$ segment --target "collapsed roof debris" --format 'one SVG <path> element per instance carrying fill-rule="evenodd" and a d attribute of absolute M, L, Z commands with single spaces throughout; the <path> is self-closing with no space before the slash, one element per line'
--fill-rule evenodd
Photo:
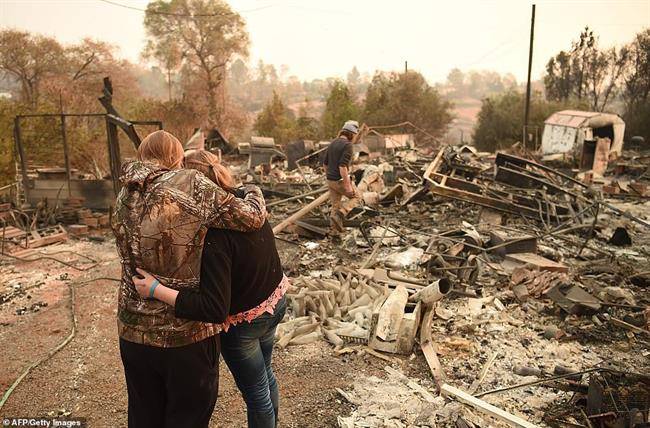
<path fill-rule="evenodd" d="M 352 390 L 338 392 L 356 408 L 351 415 L 340 415 L 339 426 L 496 426 L 500 424 L 515 426 L 607 426 L 611 423 L 648 423 L 650 405 L 644 400 L 613 399 L 616 404 L 586 407 L 571 393 L 589 393 L 598 377 L 622 376 L 637 379 L 638 398 L 650 393 L 647 376 L 650 339 L 650 300 L 645 293 L 650 232 L 650 199 L 642 192 L 631 191 L 614 200 L 604 184 L 608 180 L 632 181 L 630 188 L 644 189 L 648 180 L 636 170 L 626 176 L 621 167 L 631 158 L 648 163 L 646 158 L 626 152 L 609 166 L 600 183 L 589 180 L 589 174 L 551 167 L 533 159 L 510 153 L 478 153 L 469 147 L 443 147 L 432 156 L 414 148 L 404 148 L 390 155 L 378 154 L 358 163 L 359 178 L 381 165 L 382 189 L 344 220 L 348 231 L 340 247 L 325 238 L 325 188 L 270 202 L 277 239 L 297 246 L 287 251 L 297 256 L 285 267 L 296 278 L 290 294 L 290 315 L 277 331 L 280 347 L 290 347 L 321 340 L 329 342 L 335 355 L 371 355 L 410 372 L 411 377 L 390 370 L 386 381 L 373 377 L 356 381 Z M 424 290 L 439 287 L 444 280 L 446 292 L 437 291 L 440 300 L 428 302 L 418 298 Z M 421 351 L 430 376 L 407 368 Z M 609 397 L 628 396 L 624 386 L 611 382 Z M 314 189 L 323 185 L 308 167 Z M 637 349 L 636 358 L 615 349 Z M 410 360 L 401 360 L 399 355 L 410 355 Z M 564 399 L 562 408 L 554 404 Z M 515 393 L 523 387 L 525 395 Z M 525 376 L 523 384 L 517 374 Z"/>
<path fill-rule="evenodd" d="M 351 386 L 336 391 L 353 409 L 337 418 L 340 426 L 541 426 L 641 426 L 649 419 L 650 311 L 648 258 L 650 249 L 650 197 L 647 191 L 650 159 L 646 153 L 625 151 L 616 159 L 609 159 L 603 173 L 573 170 L 555 159 L 551 165 L 516 147 L 509 152 L 480 153 L 471 147 L 446 146 L 432 152 L 418 146 L 414 134 L 384 135 L 382 127 L 364 126 L 353 172 L 363 205 L 351 209 L 343 223 L 347 230 L 338 243 L 328 238 L 328 190 L 318 161 L 328 144 L 302 141 L 283 148 L 260 136 L 239 147 L 239 153 L 222 151 L 222 159 L 240 181 L 262 186 L 287 276 L 291 277 L 288 314 L 277 330 L 277 346 L 287 353 L 300 352 L 301 347 L 330 346 L 332 354 L 342 361 L 374 359 L 388 366 L 376 376 L 353 373 Z M 75 176 L 72 168 L 30 170 L 24 164 L 19 172 L 28 186 L 57 179 L 62 192 L 0 205 L 3 266 L 50 259 L 73 270 L 93 269 L 97 263 L 74 250 L 104 240 L 109 214 L 81 195 L 73 195 Z M 47 300 L 26 304 L 23 286 L 3 290 L 1 305 L 19 305 L 12 313 L 23 314 L 49 307 Z M 121 120 L 108 104 L 106 118 L 136 139 L 134 124 Z M 188 148 L 204 147 L 203 134 L 197 133 L 188 143 Z M 111 192 L 114 168 L 113 164 L 101 179 Z M 56 257 L 59 247 L 73 253 L 73 259 Z M 216 132 L 213 140 L 227 144 Z"/>

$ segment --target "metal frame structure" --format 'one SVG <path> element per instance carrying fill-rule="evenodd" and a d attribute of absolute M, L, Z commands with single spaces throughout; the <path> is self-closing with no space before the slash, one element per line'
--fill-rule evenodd
<path fill-rule="evenodd" d="M 496 169 L 493 181 L 505 186 L 502 190 L 485 183 L 467 180 L 463 175 L 456 176 L 457 170 L 452 167 L 449 173 L 441 172 L 444 162 L 445 149 L 442 148 L 423 174 L 424 180 L 429 183 L 429 190 L 434 194 L 480 205 L 485 207 L 542 221 L 547 224 L 556 223 L 558 224 L 576 217 L 590 201 L 582 195 L 565 186 L 567 182 L 583 190 L 585 185 L 565 175 L 532 161 L 503 153 L 498 154 L 495 164 Z M 535 169 L 543 171 L 553 176 L 556 180 L 552 182 L 541 174 L 535 173 Z M 526 189 L 539 192 L 535 195 L 520 190 Z M 550 198 L 554 194 L 557 198 Z"/>
<path fill-rule="evenodd" d="M 30 192 L 31 188 L 28 175 L 27 158 L 21 132 L 21 121 L 31 118 L 45 118 L 49 117 L 60 118 L 60 124 L 67 183 L 68 196 L 73 196 L 71 187 L 72 175 L 66 129 L 66 117 L 104 117 L 106 126 L 110 173 L 114 192 L 118 193 L 120 188 L 119 179 L 121 163 L 118 128 L 123 130 L 136 149 L 139 147 L 141 140 L 135 128 L 136 125 L 155 126 L 159 129 L 163 129 L 162 121 L 128 121 L 122 117 L 112 104 L 112 85 L 109 78 L 104 78 L 103 96 L 98 99 L 106 110 L 106 113 L 52 113 L 19 115 L 14 118 L 14 136 L 15 146 L 19 159 L 23 191 L 26 201 L 30 201 Z"/>

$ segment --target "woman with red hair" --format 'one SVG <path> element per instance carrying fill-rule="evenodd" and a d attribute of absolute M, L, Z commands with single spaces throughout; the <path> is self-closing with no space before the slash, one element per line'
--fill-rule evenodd
<path fill-rule="evenodd" d="M 259 231 L 245 232 L 210 228 L 206 237 L 201 265 L 201 282 L 198 290 L 177 290 L 161 285 L 153 289 L 153 297 L 174 307 L 177 317 L 209 322 L 223 322 L 223 331 L 220 335 L 222 354 L 241 392 L 247 407 L 248 426 L 252 428 L 274 428 L 277 424 L 279 405 L 278 385 L 272 367 L 272 353 L 276 328 L 287 310 L 284 295 L 289 284 L 283 273 L 279 256 L 275 244 L 275 238 L 269 223 L 265 223 Z M 198 151 L 188 155 L 185 160 L 185 166 L 200 171 L 225 190 L 237 194 L 234 182 L 227 168 L 220 164 L 216 156 L 206 151 Z M 142 297 L 151 294 L 152 288 L 160 279 L 140 270 L 141 278 L 133 278 L 136 288 Z"/>
<path fill-rule="evenodd" d="M 122 264 L 122 275 L 118 303 L 118 330 L 129 399 L 128 427 L 207 427 L 217 399 L 219 347 L 218 333 L 224 320 L 203 321 L 177 317 L 173 307 L 153 298 L 156 287 L 152 286 L 147 296 L 137 293 L 133 280 L 137 267 L 153 273 L 171 289 L 186 292 L 193 292 L 199 289 L 201 262 L 204 238 L 209 228 L 248 231 L 257 230 L 265 224 L 266 214 L 264 199 L 259 188 L 252 186 L 242 189 L 242 198 L 237 198 L 196 170 L 181 169 L 184 154 L 182 144 L 170 133 L 160 130 L 148 135 L 138 148 L 138 160 L 124 163 L 121 178 L 122 188 L 118 196 L 112 219 L 112 226 Z"/>

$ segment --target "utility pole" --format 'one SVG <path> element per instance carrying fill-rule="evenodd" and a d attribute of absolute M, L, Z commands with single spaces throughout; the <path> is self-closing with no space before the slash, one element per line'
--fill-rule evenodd
<path fill-rule="evenodd" d="M 70 161 L 69 150 L 66 131 L 66 118 L 64 112 L 62 97 L 62 92 L 60 89 L 59 94 L 60 120 L 61 133 L 62 139 L 63 148 L 67 182 L 68 192 L 68 196 L 71 197 L 71 170 Z"/>
<path fill-rule="evenodd" d="M 526 148 L 528 136 L 529 117 L 530 109 L 531 87 L 531 73 L 533 53 L 534 30 L 535 22 L 535 11 L 536 5 L 533 3 L 532 8 L 531 25 L 530 34 L 529 57 L 528 62 L 527 85 L 526 91 L 525 110 L 525 114 L 523 132 L 523 142 L 524 148 Z"/>
<path fill-rule="evenodd" d="M 405 74 L 408 73 L 408 61 L 405 61 Z"/>

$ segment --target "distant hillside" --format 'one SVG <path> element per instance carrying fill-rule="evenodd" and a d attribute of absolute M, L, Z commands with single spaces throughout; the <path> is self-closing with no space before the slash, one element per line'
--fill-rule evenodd
<path fill-rule="evenodd" d="M 468 97 L 457 99 L 452 99 L 454 106 L 454 113 L 456 117 L 452 123 L 445 137 L 445 142 L 450 144 L 471 143 L 472 133 L 477 120 L 477 116 L 481 107 L 481 100 Z"/>

